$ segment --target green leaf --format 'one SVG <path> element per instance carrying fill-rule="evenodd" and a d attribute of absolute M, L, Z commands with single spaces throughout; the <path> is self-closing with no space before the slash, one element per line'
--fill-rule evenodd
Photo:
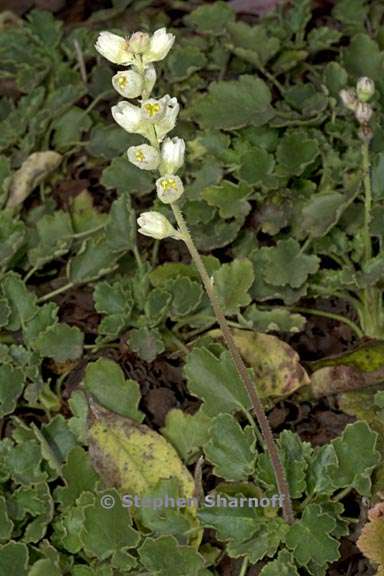
<path fill-rule="evenodd" d="M 243 542 L 259 531 L 261 527 L 265 527 L 265 521 L 259 508 L 250 506 L 213 506 L 209 503 L 199 509 L 198 516 L 202 522 L 203 526 L 215 529 L 217 538 L 221 541 L 230 541 Z M 223 500 L 227 499 L 222 495 Z"/>
<path fill-rule="evenodd" d="M 0 547 L 0 572 L 9 576 L 27 576 L 28 560 L 28 549 L 26 545 L 20 542 L 9 541 L 10 542 Z"/>
<path fill-rule="evenodd" d="M 199 98 L 192 107 L 193 115 L 202 128 L 211 129 L 224 129 L 229 130 L 251 125 L 256 126 L 263 126 L 274 114 L 271 107 L 271 94 L 267 85 L 259 78 L 247 75 L 243 75 L 234 81 L 223 81 L 215 82 L 210 85 L 208 95 Z"/>
<path fill-rule="evenodd" d="M 78 327 L 65 324 L 57 324 L 54 326 L 50 327 L 38 337 L 35 343 L 35 349 L 39 351 L 44 356 L 52 358 L 58 362 L 63 362 L 67 360 L 75 360 L 81 357 L 83 350 L 83 345 L 84 335 Z"/>
<path fill-rule="evenodd" d="M 89 282 L 98 278 L 114 269 L 119 255 L 112 250 L 104 236 L 97 238 L 85 241 L 78 254 L 71 259 L 68 264 L 68 272 L 69 280 L 74 283 L 80 283 Z"/>
<path fill-rule="evenodd" d="M 132 527 L 132 522 L 129 512 L 122 504 L 118 492 L 114 490 L 110 490 L 108 494 L 112 493 L 115 500 L 114 506 L 110 509 L 106 509 L 101 506 L 99 498 L 94 497 L 94 504 L 85 508 L 85 519 L 83 528 L 81 532 L 80 537 L 86 552 L 91 557 L 95 556 L 100 560 L 105 560 L 122 548 L 132 548 L 136 547 L 140 539 L 140 535 Z"/>
<path fill-rule="evenodd" d="M 202 570 L 204 566 L 204 562 L 203 558 L 194 548 L 178 544 L 177 540 L 171 536 L 162 536 L 156 539 L 147 537 L 142 545 L 138 550 L 142 563 L 152 576 L 169 576 L 170 573 L 174 576 L 200 576 Z"/>
<path fill-rule="evenodd" d="M 146 327 L 141 327 L 143 328 L 134 329 L 129 332 L 128 342 L 131 349 L 138 354 L 141 359 L 147 362 L 151 362 L 160 354 L 165 350 L 164 342 L 161 337 L 160 332 L 156 329 L 150 329 Z"/>
<path fill-rule="evenodd" d="M 71 396 L 68 403 L 73 416 L 67 420 L 69 428 L 76 437 L 80 443 L 85 444 L 87 443 L 86 423 L 88 414 L 88 403 L 85 395 L 81 390 L 76 390 Z"/>
<path fill-rule="evenodd" d="M 122 251 L 126 251 L 132 249 L 135 243 L 136 226 L 135 213 L 132 207 L 130 197 L 127 193 L 123 193 L 118 199 L 113 202 L 107 222 L 105 227 L 105 231 L 108 245 L 112 250 L 117 252 Z"/>
<path fill-rule="evenodd" d="M 364 33 L 360 33 L 353 37 L 349 46 L 343 50 L 343 60 L 345 68 L 353 77 L 357 78 L 365 75 L 375 81 L 381 80 L 384 63 L 384 54 L 380 50 L 376 42 L 371 37 Z"/>
<path fill-rule="evenodd" d="M 184 370 L 188 381 L 188 387 L 191 393 L 204 401 L 204 412 L 210 416 L 214 416 L 223 412 L 233 413 L 241 408 L 250 409 L 250 401 L 231 358 L 229 352 L 225 351 L 217 358 L 205 348 L 196 348 L 188 355 Z"/>
<path fill-rule="evenodd" d="M 204 293 L 200 281 L 194 281 L 187 277 L 178 277 L 177 279 L 171 280 L 164 284 L 164 288 L 172 295 L 172 302 L 170 308 L 171 317 L 177 318 L 185 316 L 193 312 L 199 305 L 202 299 Z"/>
<path fill-rule="evenodd" d="M 312 453 L 312 448 L 309 443 L 301 441 L 297 434 L 285 429 L 279 436 L 278 444 L 282 462 L 285 469 L 290 492 L 292 498 L 300 498 L 304 492 L 306 487 L 306 474 L 308 467 L 308 460 Z M 265 485 L 269 485 L 274 491 L 276 488 L 276 482 L 269 455 L 261 454 L 257 462 L 256 471 L 256 476 L 263 481 Z"/>
<path fill-rule="evenodd" d="M 36 301 L 36 296 L 26 288 L 25 284 L 18 275 L 12 272 L 7 274 L 1 284 L 11 312 L 11 315 L 8 322 L 8 328 L 13 331 L 25 326 L 26 323 L 33 318 L 37 310 Z"/>
<path fill-rule="evenodd" d="M 184 46 L 176 46 L 171 52 L 167 59 L 166 63 L 170 76 L 170 82 L 185 80 L 195 72 L 205 67 L 207 59 L 204 53 L 196 46 L 188 44 Z"/>
<path fill-rule="evenodd" d="M 319 154 L 319 146 L 317 140 L 309 138 L 305 133 L 297 131 L 285 133 L 278 146 L 277 151 L 277 159 L 280 165 L 281 173 L 288 176 L 301 175 L 306 167 L 313 163 Z"/>
<path fill-rule="evenodd" d="M 282 308 L 274 308 L 270 310 L 259 310 L 256 305 L 253 304 L 249 306 L 244 314 L 245 319 L 251 322 L 254 330 L 261 332 L 267 333 L 271 331 L 287 332 L 294 333 L 301 331 L 304 327 L 306 320 L 302 315 L 289 312 L 289 310 Z"/>
<path fill-rule="evenodd" d="M 46 214 L 36 223 L 36 232 L 37 236 L 33 247 L 29 251 L 28 258 L 32 266 L 36 267 L 41 267 L 46 263 L 66 253 L 69 249 L 72 241 L 73 231 L 70 216 L 68 213 L 59 210 L 51 214 Z"/>
<path fill-rule="evenodd" d="M 167 414 L 165 420 L 165 425 L 161 430 L 162 435 L 169 440 L 176 449 L 185 462 L 189 463 L 194 460 L 200 449 L 208 438 L 208 429 L 211 423 L 211 419 L 207 416 L 199 409 L 196 413 L 191 415 L 179 409 L 171 409 Z"/>
<path fill-rule="evenodd" d="M 265 27 L 261 25 L 251 26 L 240 20 L 235 22 L 229 22 L 227 26 L 227 30 L 234 45 L 233 52 L 239 57 L 253 64 L 257 67 L 266 65 L 269 60 L 278 52 L 280 45 L 279 39 L 268 34 Z"/>
<path fill-rule="evenodd" d="M 71 212 L 71 217 L 74 233 L 80 233 L 92 230 L 101 226 L 105 223 L 107 216 L 105 213 L 101 214 L 94 208 L 92 196 L 87 190 L 84 190 L 72 200 L 70 208 Z"/>
<path fill-rule="evenodd" d="M 264 247 L 260 250 L 264 256 L 268 264 L 264 272 L 265 281 L 274 286 L 284 286 L 288 285 L 292 288 L 298 288 L 304 284 L 310 274 L 314 274 L 319 269 L 320 259 L 314 255 L 309 255 L 301 253 L 299 243 L 291 237 L 287 240 L 280 240 L 275 247 Z"/>
<path fill-rule="evenodd" d="M 238 312 L 240 307 L 247 306 L 251 301 L 248 291 L 252 285 L 254 280 L 254 273 L 252 264 L 249 260 L 245 259 L 236 259 L 229 263 L 221 265 L 220 269 L 215 272 L 213 276 L 214 280 L 214 284 L 216 288 L 222 305 L 226 314 L 232 315 Z"/>
<path fill-rule="evenodd" d="M 270 562 L 264 567 L 260 573 L 260 576 L 300 576 L 296 568 L 292 555 L 286 550 L 282 550 L 279 554 L 276 559 Z"/>
<path fill-rule="evenodd" d="M 21 395 L 23 391 L 25 383 L 25 379 L 21 370 L 2 365 L 0 368 L 0 416 L 1 418 L 8 414 L 12 413 L 16 408 L 18 399 Z"/>
<path fill-rule="evenodd" d="M 86 491 L 93 491 L 98 480 L 98 477 L 92 466 L 88 455 L 79 445 L 72 449 L 68 455 L 67 462 L 63 466 L 62 471 L 62 475 L 65 483 L 65 487 L 60 486 L 54 491 L 55 498 L 59 501 L 63 508 L 73 505 L 79 496 Z"/>
<path fill-rule="evenodd" d="M 81 141 L 82 133 L 90 129 L 92 122 L 88 115 L 84 114 L 84 110 L 76 106 L 75 106 L 65 112 L 65 113 L 53 123 L 54 134 L 53 138 L 55 149 L 62 151 L 66 149 L 70 146 Z"/>
<path fill-rule="evenodd" d="M 339 41 L 342 35 L 340 32 L 332 28 L 326 26 L 322 26 L 317 28 L 312 29 L 308 36 L 309 46 L 312 52 L 317 52 L 321 50 L 325 50 L 331 46 Z"/>
<path fill-rule="evenodd" d="M 27 576 L 61 576 L 62 573 L 59 567 L 53 563 L 50 559 L 41 559 L 34 563 L 29 572 Z"/>
<path fill-rule="evenodd" d="M 237 185 L 229 181 L 224 180 L 220 185 L 208 187 L 204 189 L 202 196 L 210 206 L 214 206 L 219 208 L 219 213 L 222 218 L 229 218 L 243 216 L 247 215 L 251 209 L 250 205 L 246 200 L 252 190 L 244 184 Z"/>
<path fill-rule="evenodd" d="M 256 451 L 255 447 L 256 443 L 252 429 L 247 427 L 244 431 L 231 414 L 221 414 L 214 418 L 209 430 L 209 441 L 204 444 L 204 451 L 207 458 L 214 466 L 213 471 L 215 475 L 227 480 L 243 480 L 253 473 L 256 459 Z"/>
<path fill-rule="evenodd" d="M 339 0 L 332 10 L 332 16 L 341 22 L 346 33 L 353 33 L 363 31 L 365 30 L 367 15 L 368 17 L 368 7 L 365 0 Z"/>
<path fill-rule="evenodd" d="M 110 188 L 116 189 L 120 193 L 136 194 L 140 196 L 144 195 L 150 192 L 154 189 L 154 181 L 152 175 L 136 167 L 130 162 L 126 156 L 117 158 L 114 158 L 109 166 L 104 169 L 100 182 L 104 186 L 109 189 Z"/>
<path fill-rule="evenodd" d="M 111 336 L 117 336 L 128 324 L 131 314 L 133 306 L 133 300 L 131 287 L 129 283 L 118 280 L 112 283 L 106 281 L 97 283 L 94 292 L 94 297 L 95 307 L 98 313 L 106 314 L 99 326 L 99 334 Z"/>
<path fill-rule="evenodd" d="M 222 35 L 225 31 L 226 24 L 234 20 L 234 12 L 231 6 L 222 1 L 217 1 L 210 5 L 200 6 L 184 18 L 184 22 L 188 25 L 196 29 L 201 33 L 207 33 L 217 35 Z"/>
<path fill-rule="evenodd" d="M 365 496 L 369 496 L 371 489 L 371 476 L 372 472 L 381 459 L 376 449 L 378 434 L 372 430 L 366 422 L 358 421 L 347 425 L 341 437 L 336 439 L 332 443 L 336 452 L 337 460 L 337 465 L 329 466 L 329 479 L 333 484 L 335 488 L 340 488 L 352 487 Z"/>
<path fill-rule="evenodd" d="M 293 552 L 295 559 L 300 566 L 308 566 L 311 560 L 322 566 L 326 565 L 337 560 L 340 556 L 338 543 L 330 534 L 336 525 L 336 520 L 327 514 L 321 512 L 321 507 L 317 504 L 310 504 L 305 507 L 302 518 L 294 523 L 290 528 L 286 538 L 286 544 Z"/>
<path fill-rule="evenodd" d="M 260 529 L 247 540 L 240 542 L 235 541 L 229 543 L 227 547 L 228 555 L 232 557 L 248 556 L 249 560 L 253 564 L 266 557 L 264 556 L 273 557 L 282 542 L 288 530 L 288 526 L 282 518 L 269 518 Z"/>
<path fill-rule="evenodd" d="M 250 294 L 254 299 L 259 301 L 274 300 L 278 298 L 283 300 L 285 304 L 292 305 L 305 295 L 307 291 L 307 287 L 304 283 L 299 289 L 294 289 L 289 286 L 281 286 L 277 287 L 268 283 L 266 278 L 269 272 L 270 262 L 270 256 L 267 249 L 263 248 L 261 249 L 254 249 L 249 255 L 249 259 L 252 261 L 254 268 L 257 272 L 255 275 L 255 280 L 250 290 Z"/>
<path fill-rule="evenodd" d="M 139 422 L 143 420 L 144 416 L 138 409 L 138 404 L 140 400 L 140 388 L 136 381 L 130 379 L 126 380 L 123 372 L 119 365 L 113 361 L 107 358 L 100 358 L 95 362 L 88 364 L 85 372 L 84 381 L 85 389 L 94 396 L 97 402 L 106 408 L 123 416 L 129 417 Z"/>
<path fill-rule="evenodd" d="M 14 525 L 10 519 L 8 515 L 6 500 L 4 496 L 0 496 L 0 543 L 6 542 L 10 540 L 12 533 Z"/>
<path fill-rule="evenodd" d="M 112 124 L 102 125 L 104 124 L 99 124 L 91 129 L 89 142 L 86 149 L 90 155 L 103 158 L 107 160 L 112 160 L 126 152 L 129 147 L 131 146 L 140 144 L 142 139 L 138 135 L 130 134 L 120 127 Z"/>
<path fill-rule="evenodd" d="M 46 479 L 46 474 L 41 471 L 41 464 L 42 458 L 41 449 L 38 443 L 34 440 L 28 440 L 16 446 L 10 446 L 5 455 L 3 460 L 4 466 L 10 476 L 17 482 L 21 484 L 27 485 L 39 482 Z"/>
<path fill-rule="evenodd" d="M 28 15 L 28 27 L 36 38 L 45 46 L 51 50 L 58 45 L 61 39 L 63 25 L 61 21 L 54 18 L 51 12 L 40 10 L 32 10 Z"/>
<path fill-rule="evenodd" d="M 24 223 L 15 218 L 11 211 L 5 210 L 0 212 L 0 264 L 5 267 L 13 257 L 16 254 L 23 244 L 25 235 L 25 228 Z"/>
<path fill-rule="evenodd" d="M 275 163 L 272 155 L 270 154 L 264 149 L 258 146 L 247 147 L 249 148 L 240 156 L 241 165 L 238 174 L 240 179 L 245 181 L 248 185 L 262 185 L 268 182 L 268 177 L 272 174 Z"/>
<path fill-rule="evenodd" d="M 176 537 L 180 543 L 184 543 L 188 542 L 188 532 L 194 528 L 194 518 L 190 513 L 187 506 L 183 506 L 184 500 L 181 495 L 179 484 L 175 478 L 168 478 L 170 479 L 160 480 L 153 489 L 146 493 L 146 497 L 151 498 L 154 503 L 154 506 L 142 506 L 135 510 L 139 521 L 156 536 L 164 534 L 168 536 L 172 535 Z M 155 501 L 163 503 L 167 502 L 168 497 L 168 502 L 172 503 L 172 498 L 177 506 L 169 505 L 156 506 Z"/>

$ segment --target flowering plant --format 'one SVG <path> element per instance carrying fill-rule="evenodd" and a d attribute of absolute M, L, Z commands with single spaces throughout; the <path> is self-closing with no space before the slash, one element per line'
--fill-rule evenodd
<path fill-rule="evenodd" d="M 213 279 L 209 276 L 186 225 L 183 215 L 177 203 L 184 191 L 184 186 L 180 177 L 175 174 L 184 164 L 185 143 L 180 137 L 166 138 L 167 134 L 174 128 L 179 110 L 179 105 L 176 98 L 171 98 L 168 94 L 159 99 L 149 98 L 156 76 L 152 63 L 166 57 L 176 38 L 162 27 L 151 36 L 141 32 L 136 32 L 127 40 L 108 32 L 101 32 L 96 43 L 96 49 L 112 62 L 132 67 L 126 72 L 119 72 L 113 77 L 112 84 L 120 94 L 136 95 L 141 99 L 138 107 L 125 100 L 112 107 L 112 115 L 116 122 L 127 131 L 145 136 L 149 143 L 130 147 L 127 152 L 129 161 L 143 170 L 159 170 L 160 176 L 156 181 L 157 196 L 161 202 L 170 205 L 179 228 L 175 229 L 165 216 L 155 211 L 144 212 L 138 219 L 139 230 L 142 234 L 158 239 L 169 237 L 184 241 L 199 272 L 224 337 L 239 375 L 248 395 L 262 432 L 271 460 L 279 490 L 283 497 L 283 513 L 286 521 L 291 524 L 294 518 L 287 480 L 270 427 L 263 408 L 231 333 L 213 284 Z"/>

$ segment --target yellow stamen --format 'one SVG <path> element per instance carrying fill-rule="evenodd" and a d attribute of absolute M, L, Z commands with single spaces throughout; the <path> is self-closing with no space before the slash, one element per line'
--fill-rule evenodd
<path fill-rule="evenodd" d="M 141 150 L 137 150 L 136 152 L 135 150 L 135 156 L 138 161 L 143 162 L 145 160 L 145 156 L 143 152 Z"/>
<path fill-rule="evenodd" d="M 120 88 L 124 88 L 126 86 L 127 82 L 127 80 L 125 76 L 120 76 L 117 80 L 117 82 Z"/>
<path fill-rule="evenodd" d="M 175 179 L 173 178 L 164 178 L 166 179 L 162 180 L 161 185 L 164 191 L 168 191 L 170 189 L 177 189 L 177 185 Z"/>
<path fill-rule="evenodd" d="M 160 109 L 160 105 L 157 103 L 148 103 L 144 105 L 144 107 L 149 116 L 152 117 L 158 113 L 159 113 Z"/>

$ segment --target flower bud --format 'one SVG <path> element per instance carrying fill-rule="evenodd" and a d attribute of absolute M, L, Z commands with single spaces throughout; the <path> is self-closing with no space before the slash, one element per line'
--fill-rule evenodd
<path fill-rule="evenodd" d="M 141 106 L 143 117 L 149 122 L 154 124 L 160 121 L 164 115 L 166 110 L 166 103 L 164 97 L 158 100 L 156 99 L 148 99 L 142 102 Z"/>
<path fill-rule="evenodd" d="M 374 81 L 367 77 L 362 77 L 358 80 L 356 88 L 357 94 L 358 99 L 362 102 L 366 102 L 371 99 L 375 91 L 375 86 Z"/>
<path fill-rule="evenodd" d="M 125 38 L 107 31 L 102 31 L 98 37 L 95 46 L 96 50 L 107 59 L 115 64 L 128 65 L 132 64 L 134 61 L 134 56 L 129 49 L 129 43 Z"/>
<path fill-rule="evenodd" d="M 356 118 L 360 124 L 367 124 L 370 120 L 372 116 L 373 112 L 373 111 L 372 107 L 368 104 L 364 102 L 359 102 L 356 108 L 355 114 Z"/>
<path fill-rule="evenodd" d="M 349 109 L 350 110 L 355 111 L 358 104 L 358 100 L 357 99 L 355 90 L 351 89 L 345 90 L 346 89 L 339 91 L 339 95 L 345 107 Z"/>
<path fill-rule="evenodd" d="M 176 137 L 172 138 L 168 138 L 163 142 L 161 151 L 161 155 L 160 174 L 173 174 L 183 165 L 184 161 L 185 147 L 185 143 L 183 139 Z"/>
<path fill-rule="evenodd" d="M 134 69 L 131 69 L 126 71 L 121 71 L 116 74 L 112 77 L 112 84 L 114 88 L 118 93 L 124 97 L 129 98 L 135 98 L 139 97 L 142 93 L 144 82 L 143 76 Z"/>
<path fill-rule="evenodd" d="M 176 98 L 175 97 L 171 98 L 168 94 L 161 99 L 162 101 L 163 99 L 166 105 L 165 113 L 159 122 L 156 123 L 156 132 L 159 142 L 162 142 L 167 133 L 172 130 L 175 126 L 178 113 L 180 108 Z"/>
<path fill-rule="evenodd" d="M 154 147 L 147 144 L 144 144 L 136 146 L 132 146 L 128 149 L 127 153 L 129 161 L 136 166 L 141 169 L 146 170 L 154 170 L 158 168 L 160 161 L 160 154 Z"/>
<path fill-rule="evenodd" d="M 181 196 L 183 194 L 184 188 L 183 184 L 181 180 L 178 176 L 172 175 L 167 174 L 156 181 L 157 194 L 159 199 L 164 203 L 172 203 L 178 200 Z"/>
<path fill-rule="evenodd" d="M 159 61 L 164 59 L 167 55 L 173 44 L 175 40 L 175 36 L 172 34 L 166 32 L 166 28 L 162 28 L 155 31 L 153 35 L 151 36 L 148 50 L 143 54 L 143 62 L 146 63 Z"/>
<path fill-rule="evenodd" d="M 136 54 L 141 54 L 148 50 L 150 43 L 150 38 L 149 34 L 141 32 L 136 32 L 131 35 L 129 42 L 129 46 L 132 51 Z"/>
<path fill-rule="evenodd" d="M 143 81 L 143 89 L 142 94 L 143 98 L 148 99 L 156 81 L 156 76 L 157 78 L 155 67 L 151 64 L 150 64 L 145 68 L 144 72 Z"/>
<path fill-rule="evenodd" d="M 143 212 L 138 218 L 137 222 L 140 227 L 138 231 L 142 234 L 159 240 L 169 237 L 176 239 L 180 239 L 180 235 L 176 229 L 171 224 L 165 216 L 158 212 L 155 211 Z"/>

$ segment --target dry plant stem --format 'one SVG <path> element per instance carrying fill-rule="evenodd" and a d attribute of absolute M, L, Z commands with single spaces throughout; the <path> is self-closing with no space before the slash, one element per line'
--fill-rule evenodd
<path fill-rule="evenodd" d="M 282 465 L 269 423 L 257 394 L 255 386 L 250 378 L 246 367 L 240 355 L 231 333 L 224 314 L 217 297 L 216 292 L 203 262 L 194 244 L 181 211 L 177 204 L 173 203 L 171 206 L 181 234 L 184 241 L 198 270 L 217 319 L 223 334 L 224 338 L 239 374 L 250 399 L 268 451 L 274 471 L 277 485 L 280 494 L 284 496 L 283 501 L 283 515 L 286 522 L 292 525 L 294 517 L 288 484 L 286 478 L 285 471 Z"/>

